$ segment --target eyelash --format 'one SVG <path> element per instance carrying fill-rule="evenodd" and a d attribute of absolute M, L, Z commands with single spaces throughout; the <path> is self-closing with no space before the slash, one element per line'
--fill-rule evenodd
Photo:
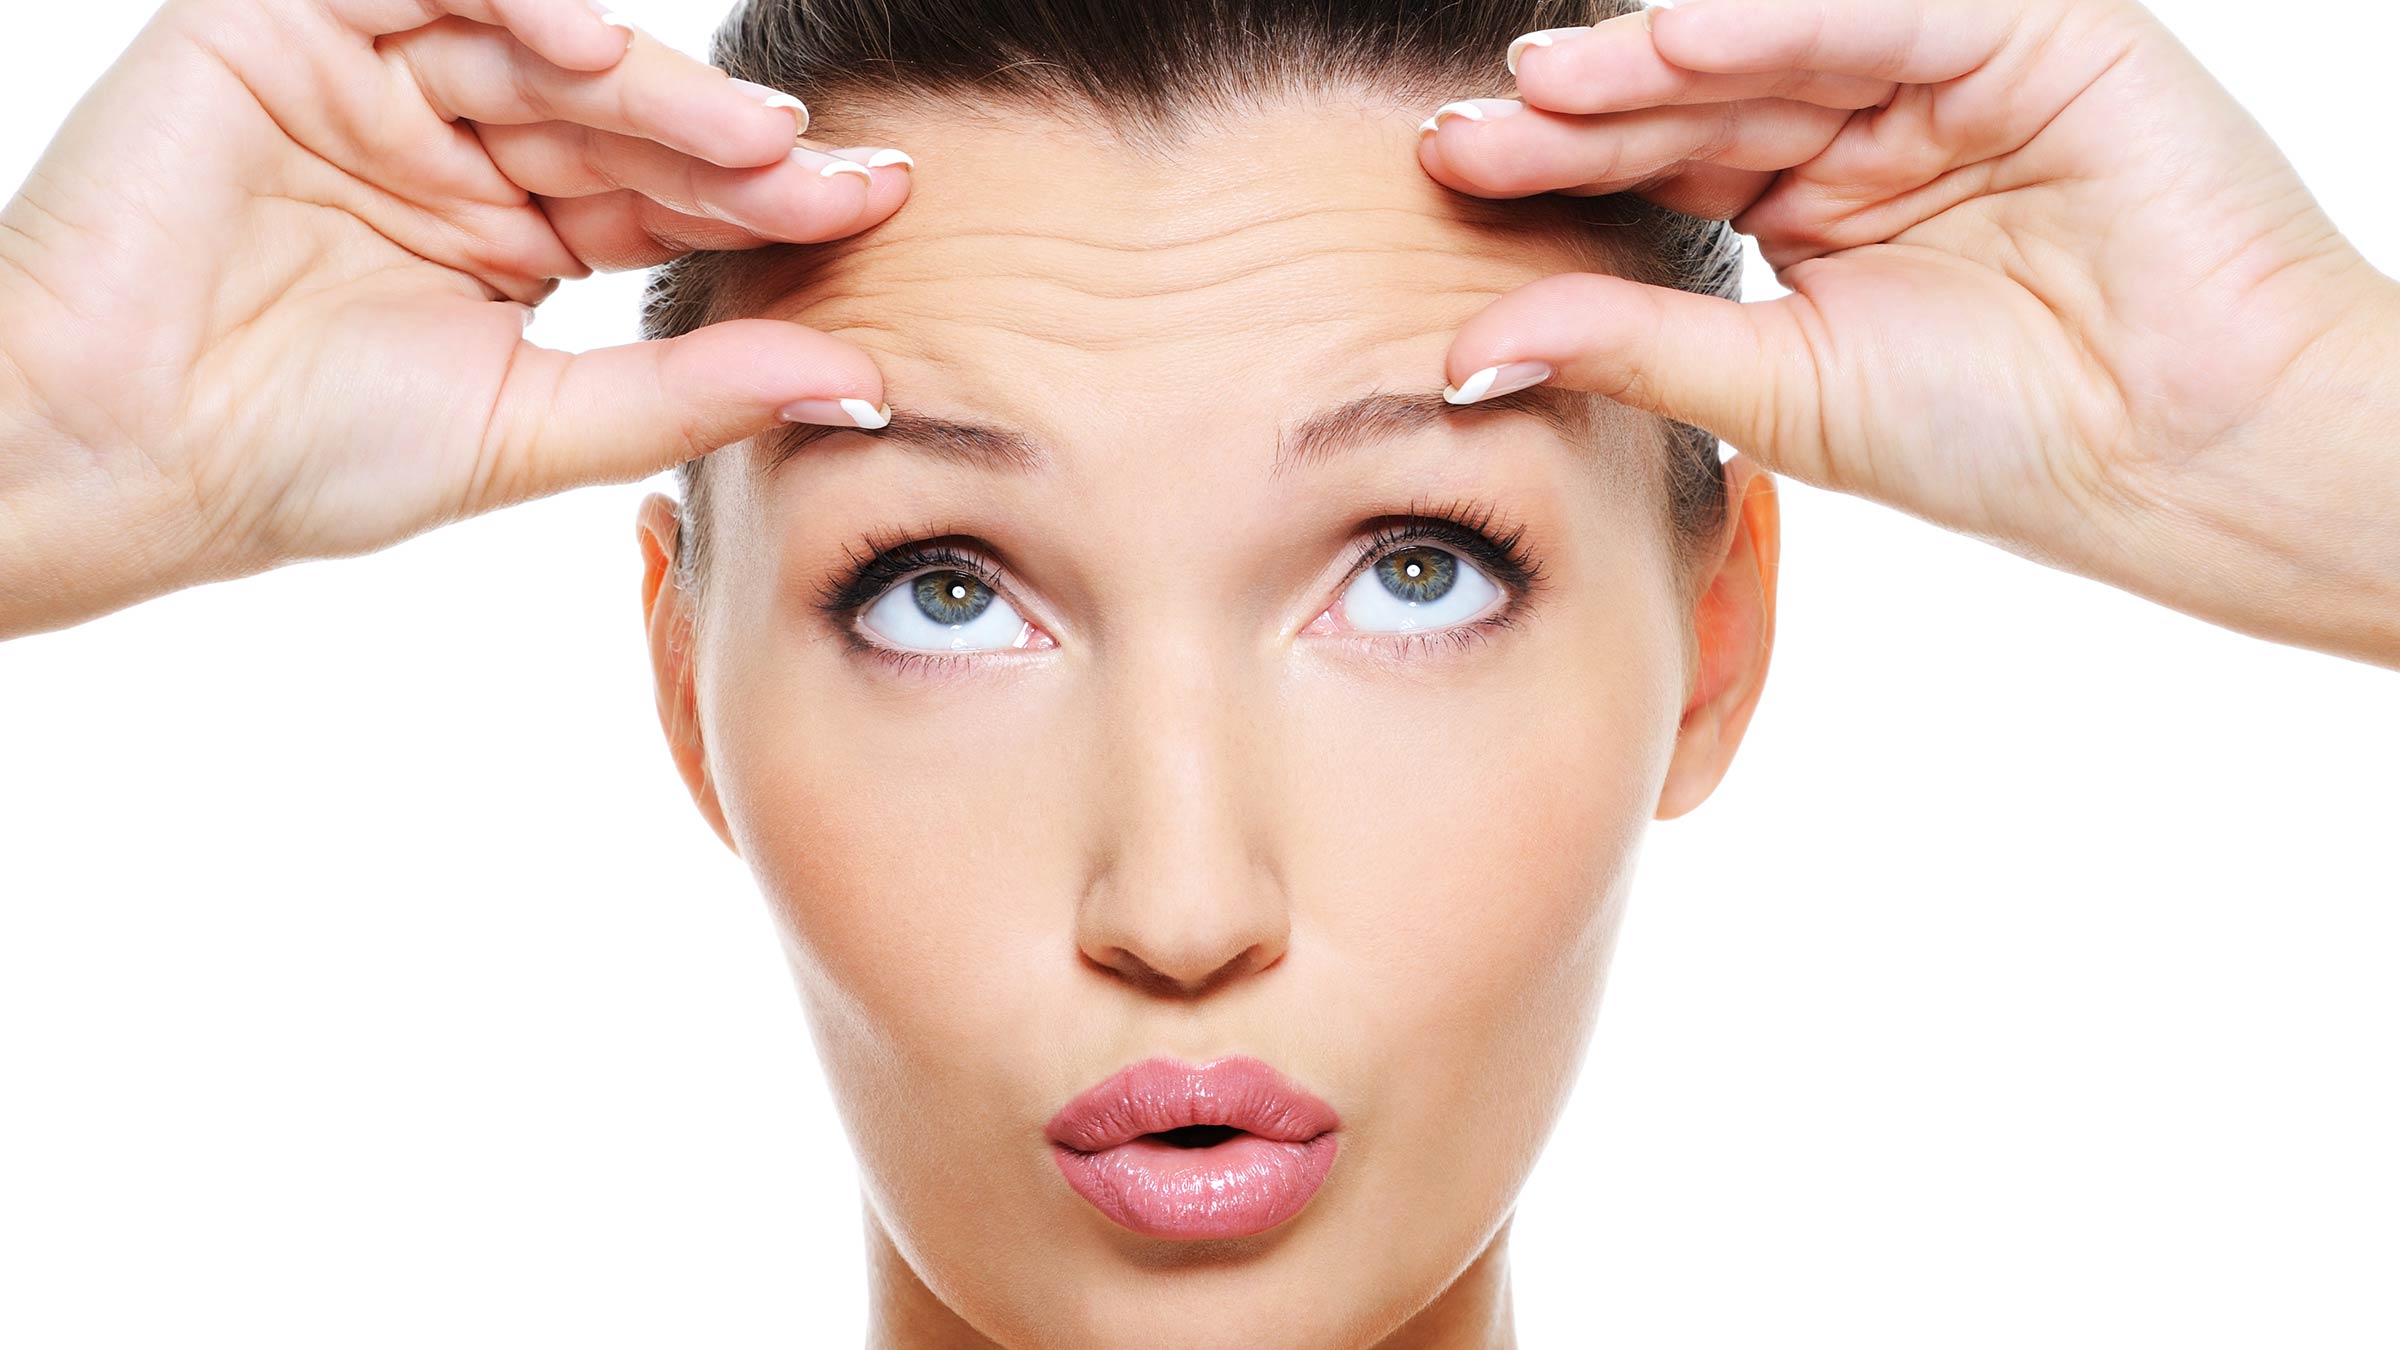
<path fill-rule="evenodd" d="M 1430 503 L 1420 500 L 1373 531 L 1353 552 L 1341 585 L 1345 590 L 1362 570 L 1403 547 L 1430 543 L 1453 551 L 1484 569 L 1507 594 L 1502 604 L 1485 617 L 1424 633 L 1366 635 L 1369 646 L 1402 658 L 1432 648 L 1452 648 L 1489 640 L 1498 629 L 1518 624 L 1547 589 L 1545 568 L 1523 543 L 1524 526 L 1516 521 L 1495 527 L 1495 509 L 1472 499 Z M 948 654 L 910 651 L 885 646 L 861 636 L 856 621 L 860 613 L 899 581 L 931 567 L 958 571 L 1003 594 L 1010 589 L 1006 576 L 980 556 L 936 539 L 883 541 L 871 535 L 849 552 L 850 565 L 821 585 L 815 603 L 854 650 L 870 655 L 905 673 L 958 670 L 987 658 L 988 654 Z"/>

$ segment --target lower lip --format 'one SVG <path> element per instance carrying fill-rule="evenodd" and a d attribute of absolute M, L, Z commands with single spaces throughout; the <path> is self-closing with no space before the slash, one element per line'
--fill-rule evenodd
<path fill-rule="evenodd" d="M 1111 1220 L 1143 1236 L 1184 1240 L 1249 1236 L 1280 1224 L 1300 1210 L 1318 1190 L 1335 1160 L 1338 1131 L 1328 1131 L 1304 1142 L 1285 1142 L 1244 1133 L 1207 1148 L 1178 1148 L 1146 1135 L 1100 1152 L 1084 1153 L 1053 1143 L 1052 1152 L 1069 1185 Z"/>

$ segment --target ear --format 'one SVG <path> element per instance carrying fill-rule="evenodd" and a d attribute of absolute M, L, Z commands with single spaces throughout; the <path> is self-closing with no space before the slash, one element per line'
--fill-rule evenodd
<path fill-rule="evenodd" d="M 1671 819 L 1699 806 L 1725 774 L 1762 689 L 1772 645 L 1779 545 L 1779 512 L 1774 477 L 1738 453 L 1725 462 L 1730 521 L 1712 575 L 1696 604 L 1692 620 L 1692 667 L 1676 744 L 1654 818 Z"/>
<path fill-rule="evenodd" d="M 677 502 L 654 492 L 641 503 L 637 524 L 644 565 L 642 596 L 644 622 L 653 666 L 657 707 L 674 761 L 700 811 L 730 849 L 738 853 L 711 781 L 697 709 L 691 666 L 693 619 L 690 598 L 679 584 L 673 562 L 678 550 L 679 518 Z"/>

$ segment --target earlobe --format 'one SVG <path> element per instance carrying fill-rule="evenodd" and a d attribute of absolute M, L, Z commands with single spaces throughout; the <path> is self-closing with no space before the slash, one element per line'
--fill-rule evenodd
<path fill-rule="evenodd" d="M 688 597 L 677 578 L 675 566 L 680 528 L 677 502 L 661 494 L 650 494 L 640 506 L 637 532 L 644 560 L 642 595 L 644 624 L 653 668 L 658 713 L 675 763 L 700 811 L 730 850 L 739 854 L 713 787 L 699 718 L 691 662 L 692 617 Z"/>
<path fill-rule="evenodd" d="M 1772 647 L 1781 519 L 1773 476 L 1738 453 L 1726 461 L 1728 501 L 1732 503 L 1725 550 L 1691 617 L 1695 644 L 1695 674 L 1685 701 L 1676 746 L 1662 787 L 1655 819 L 1672 819 L 1698 806 L 1722 779 L 1761 693 Z"/>

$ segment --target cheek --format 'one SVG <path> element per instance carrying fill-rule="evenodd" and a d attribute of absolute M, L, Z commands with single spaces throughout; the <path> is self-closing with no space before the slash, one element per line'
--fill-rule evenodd
<path fill-rule="evenodd" d="M 1493 1080 L 1504 1061 L 1534 1077 L 1569 1071 L 1607 962 L 1615 924 L 1673 746 L 1677 657 L 1668 632 L 1642 614 L 1563 631 L 1555 611 L 1514 637 L 1533 639 L 1478 678 L 1373 698 L 1328 694 L 1318 721 L 1341 746 L 1338 774 L 1312 791 L 1304 836 L 1315 841 L 1293 883 L 1312 907 L 1312 923 L 1358 985 L 1344 1006 L 1371 1009 L 1376 1029 L 1358 1028 L 1353 1043 L 1404 1048 L 1414 1063 L 1378 1063 L 1353 1082 L 1409 1082 L 1412 1094 L 1461 1102 L 1487 1094 L 1549 1090 L 1540 1080 L 1506 1086 Z"/>
<path fill-rule="evenodd" d="M 725 682 L 726 699 L 712 714 L 710 753 L 729 824 L 777 920 L 812 1008 L 828 1016 L 824 1031 L 854 1030 L 896 1055 L 939 1053 L 937 1047 L 1009 1040 L 1018 1026 L 1008 1001 L 1032 994 L 1021 974 L 1056 958 L 1062 934 L 1035 911 L 1046 886 L 1054 896 L 1058 882 L 1043 866 L 1065 861 L 1056 821 L 1032 812 L 1013 787 L 1028 773 L 1029 739 L 1013 697 L 975 690 L 972 676 L 941 691 L 890 685 L 861 672 L 827 643 L 758 662 L 777 676 Z"/>
<path fill-rule="evenodd" d="M 1578 633 L 1573 661 L 1528 655 L 1482 686 L 1462 685 L 1371 711 L 1354 696 L 1324 710 L 1348 746 L 1338 778 L 1316 792 L 1304 835 L 1319 842 L 1292 881 L 1309 906 L 1306 931 L 1294 934 L 1323 967 L 1309 992 L 1309 1044 L 1338 1049 L 1338 1080 L 1352 1088 L 1362 1125 L 1346 1147 L 1355 1175 L 1373 1175 L 1378 1203 L 1401 1195 L 1412 1212 L 1460 1223 L 1505 1212 L 1537 1161 L 1583 1062 L 1642 838 L 1674 743 L 1676 658 L 1667 629 L 1636 623 L 1617 633 Z M 1370 1257 L 1399 1266 L 1441 1242 L 1461 1261 L 1486 1234 L 1432 1223 L 1414 1234 L 1384 1233 Z M 1377 1233 L 1375 1219 L 1361 1217 L 1358 1232 Z"/>

